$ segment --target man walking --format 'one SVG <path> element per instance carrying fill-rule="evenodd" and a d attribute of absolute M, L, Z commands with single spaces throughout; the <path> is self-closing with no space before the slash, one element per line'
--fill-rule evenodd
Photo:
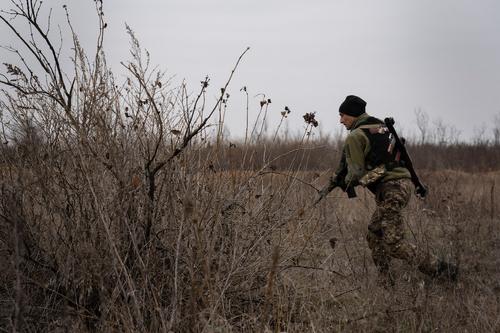
<path fill-rule="evenodd" d="M 445 277 L 455 281 L 458 271 L 458 267 L 440 260 L 433 255 L 423 252 L 405 239 L 404 234 L 402 210 L 409 202 L 413 188 L 409 171 L 399 159 L 398 153 L 394 148 L 383 121 L 369 115 L 365 112 L 366 102 L 358 96 L 349 95 L 339 107 L 340 122 L 350 131 L 345 141 L 342 160 L 336 172 L 337 176 L 319 194 L 324 195 L 331 190 L 334 182 L 346 191 L 358 185 L 365 186 L 375 194 L 376 208 L 368 226 L 367 241 L 372 253 L 373 262 L 377 267 L 383 280 L 393 283 L 388 269 L 392 258 L 402 259 L 411 265 L 417 267 L 421 272 L 433 277 Z"/>

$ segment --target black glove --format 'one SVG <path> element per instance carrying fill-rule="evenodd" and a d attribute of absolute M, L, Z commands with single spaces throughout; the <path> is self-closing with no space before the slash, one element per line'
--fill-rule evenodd
<path fill-rule="evenodd" d="M 337 183 L 340 188 L 345 192 L 346 192 L 349 198 L 354 198 L 357 196 L 355 191 L 354 188 L 359 183 L 356 181 L 350 181 L 348 185 L 345 181 L 345 178 L 337 176 Z"/>
<path fill-rule="evenodd" d="M 337 175 L 335 178 L 335 181 L 338 187 L 339 187 L 345 192 L 347 188 L 347 183 L 346 185 L 345 178 L 343 177 L 341 177 Z"/>

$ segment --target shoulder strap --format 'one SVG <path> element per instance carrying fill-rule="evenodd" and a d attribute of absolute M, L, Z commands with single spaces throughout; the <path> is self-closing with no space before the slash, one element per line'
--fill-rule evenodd
<path fill-rule="evenodd" d="M 365 129 L 378 128 L 382 127 L 382 124 L 365 124 L 367 125 L 362 125 L 356 128 Z"/>
<path fill-rule="evenodd" d="M 366 130 L 371 134 L 383 134 L 388 132 L 388 128 L 381 124 L 365 124 L 367 125 L 362 125 L 358 127 L 359 129 Z"/>

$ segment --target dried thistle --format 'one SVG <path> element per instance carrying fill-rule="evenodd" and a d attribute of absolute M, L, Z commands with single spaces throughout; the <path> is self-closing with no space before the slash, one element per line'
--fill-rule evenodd
<path fill-rule="evenodd" d="M 284 109 L 285 110 L 281 112 L 282 117 L 285 117 L 286 118 L 288 114 L 292 113 L 291 112 L 289 108 L 287 107 L 289 106 L 285 106 Z"/>
<path fill-rule="evenodd" d="M 315 118 L 315 112 L 309 112 L 311 113 L 306 113 L 303 117 L 305 121 L 308 125 L 312 125 L 313 127 L 317 127 L 319 123 L 318 122 Z"/>
<path fill-rule="evenodd" d="M 201 81 L 202 86 L 203 88 L 207 88 L 209 84 L 209 79 L 207 76 L 204 81 Z"/>

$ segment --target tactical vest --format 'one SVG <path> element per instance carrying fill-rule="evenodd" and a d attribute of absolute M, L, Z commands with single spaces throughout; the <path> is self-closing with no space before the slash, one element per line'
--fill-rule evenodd
<path fill-rule="evenodd" d="M 396 161 L 395 150 L 391 148 L 391 139 L 390 134 L 385 126 L 384 122 L 379 119 L 370 116 L 358 127 L 365 133 L 370 143 L 370 150 L 365 159 L 365 164 L 368 171 L 373 169 L 381 165 L 385 165 L 387 170 L 391 170 L 396 167 L 401 165 L 399 161 Z"/>

